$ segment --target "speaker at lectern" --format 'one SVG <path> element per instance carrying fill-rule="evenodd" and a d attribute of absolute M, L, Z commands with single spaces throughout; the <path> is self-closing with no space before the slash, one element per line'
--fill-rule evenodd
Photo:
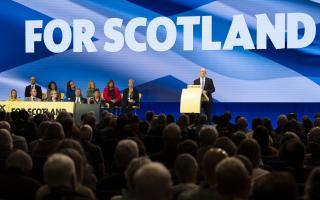
<path fill-rule="evenodd" d="M 202 92 L 200 85 L 187 85 L 189 86 L 185 89 L 182 89 L 180 104 L 180 113 L 200 113 L 201 111 Z"/>

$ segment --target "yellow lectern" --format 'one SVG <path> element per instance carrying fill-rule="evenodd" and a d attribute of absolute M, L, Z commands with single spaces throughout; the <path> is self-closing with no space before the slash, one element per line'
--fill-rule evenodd
<path fill-rule="evenodd" d="M 180 105 L 180 113 L 200 113 L 201 111 L 201 104 L 202 90 L 200 86 L 201 85 L 188 85 L 188 87 L 187 88 L 182 90 Z"/>

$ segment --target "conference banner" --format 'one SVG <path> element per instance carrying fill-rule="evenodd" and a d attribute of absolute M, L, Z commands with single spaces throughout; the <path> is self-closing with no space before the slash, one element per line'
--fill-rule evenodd
<path fill-rule="evenodd" d="M 101 92 L 109 80 L 113 80 L 120 90 L 124 90 L 127 86 L 128 79 L 134 79 L 136 88 L 143 94 L 142 102 L 179 102 L 182 89 L 199 76 L 199 68 L 204 67 L 207 71 L 207 76 L 213 79 L 216 90 L 213 96 L 215 102 L 230 103 L 248 102 L 253 103 L 280 103 L 291 102 L 307 103 L 320 101 L 320 2 L 316 0 L 180 0 L 161 1 L 131 0 L 104 1 L 100 0 L 53 0 L 47 1 L 27 0 L 0 1 L 0 22 L 1 26 L 0 37 L 0 82 L 1 86 L 0 99 L 4 100 L 8 98 L 11 89 L 17 89 L 19 98 L 24 99 L 24 87 L 29 84 L 31 76 L 35 76 L 44 93 L 50 81 L 56 81 L 60 92 L 66 93 L 66 84 L 70 79 L 85 93 L 89 80 L 93 80 Z"/>
<path fill-rule="evenodd" d="M 38 114 L 42 114 L 46 112 L 52 114 L 56 117 L 57 116 L 62 112 L 74 113 L 74 103 L 72 102 L 29 102 L 25 101 L 17 102 L 4 101 L 0 101 L 0 111 L 11 112 L 24 110 L 28 112 L 29 114 L 33 116 Z"/>

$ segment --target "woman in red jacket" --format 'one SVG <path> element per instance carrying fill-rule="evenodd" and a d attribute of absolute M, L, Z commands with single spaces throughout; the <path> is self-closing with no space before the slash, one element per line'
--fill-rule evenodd
<path fill-rule="evenodd" d="M 109 106 L 110 107 L 119 106 L 121 101 L 121 95 L 119 90 L 115 85 L 113 80 L 109 80 L 107 85 L 104 90 L 103 95 L 104 98 L 107 104 L 108 102 Z"/>

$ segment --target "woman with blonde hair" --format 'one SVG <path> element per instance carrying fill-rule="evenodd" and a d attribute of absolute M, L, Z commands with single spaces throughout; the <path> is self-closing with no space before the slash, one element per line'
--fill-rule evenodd
<path fill-rule="evenodd" d="M 91 80 L 90 80 L 87 87 L 86 96 L 89 100 L 90 99 L 94 97 L 94 92 L 96 88 L 96 87 L 95 83 Z"/>

